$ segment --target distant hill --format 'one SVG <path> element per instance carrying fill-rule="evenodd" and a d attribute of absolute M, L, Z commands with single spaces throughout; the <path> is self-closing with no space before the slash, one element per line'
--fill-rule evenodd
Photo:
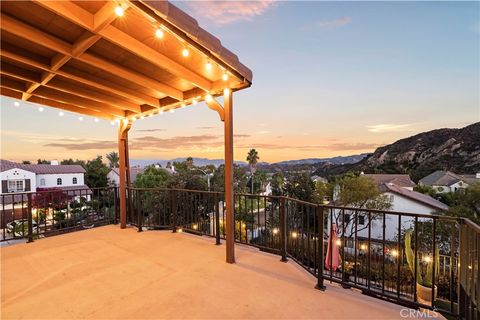
<path fill-rule="evenodd" d="M 186 161 L 187 157 L 183 158 L 176 158 L 168 160 L 158 159 L 152 159 L 154 160 L 146 159 L 130 159 L 130 166 L 136 166 L 143 167 L 154 164 L 159 164 L 164 168 L 168 162 L 181 162 Z M 195 166 L 200 166 L 213 165 L 217 167 L 225 163 L 223 159 L 194 158 L 193 159 Z M 242 165 L 247 165 L 247 163 L 240 161 L 235 161 L 235 164 Z"/>
<path fill-rule="evenodd" d="M 294 160 L 280 161 L 282 162 L 272 163 L 272 165 L 290 165 L 313 164 L 321 163 L 340 164 L 347 164 L 356 163 L 368 156 L 368 153 L 361 154 L 348 156 L 339 156 L 328 158 L 313 158 Z"/>
<path fill-rule="evenodd" d="M 415 182 L 423 177 L 437 170 L 449 170 L 458 173 L 473 173 L 480 172 L 480 122 L 458 129 L 438 129 L 422 133 L 403 139 L 399 140 L 392 144 L 377 148 L 374 153 L 368 156 L 356 164 L 336 165 L 325 164 L 316 170 L 316 174 L 327 176 L 344 173 L 348 171 L 363 171 L 367 173 L 408 173 Z"/>

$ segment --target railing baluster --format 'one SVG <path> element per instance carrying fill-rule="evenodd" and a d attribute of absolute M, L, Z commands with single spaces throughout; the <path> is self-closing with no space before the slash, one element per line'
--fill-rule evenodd
<path fill-rule="evenodd" d="M 317 289 L 324 291 L 326 288 L 324 284 L 323 266 L 324 262 L 323 261 L 324 257 L 323 240 L 324 216 L 324 208 L 320 206 L 316 206 L 316 215 L 318 223 L 318 227 L 317 254 L 317 283 L 315 287 Z"/>
<path fill-rule="evenodd" d="M 281 261 L 286 263 L 287 259 L 287 226 L 285 210 L 285 198 L 282 197 L 280 200 L 280 231 L 281 253 Z"/>

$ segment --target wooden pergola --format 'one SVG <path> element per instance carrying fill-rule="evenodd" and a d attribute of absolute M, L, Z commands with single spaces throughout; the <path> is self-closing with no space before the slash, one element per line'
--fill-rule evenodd
<path fill-rule="evenodd" d="M 6 96 L 115 122 L 119 125 L 118 137 L 120 161 L 120 227 L 126 228 L 126 187 L 129 183 L 128 131 L 136 119 L 195 104 L 202 101 L 218 113 L 224 124 L 225 154 L 226 251 L 226 261 L 234 263 L 233 136 L 232 98 L 233 92 L 250 87 L 253 73 L 239 61 L 237 56 L 222 46 L 221 41 L 198 26 L 197 21 L 167 1 L 132 1 L 128 0 L 108 1 L 63 1 L 1 1 L 1 94 Z M 223 97 L 223 106 L 216 98 Z"/>

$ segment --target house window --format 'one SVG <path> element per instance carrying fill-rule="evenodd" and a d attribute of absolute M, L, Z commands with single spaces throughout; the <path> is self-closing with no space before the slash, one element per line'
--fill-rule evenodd
<path fill-rule="evenodd" d="M 43 177 L 41 180 L 40 178 L 40 184 L 41 186 L 45 186 L 46 185 L 46 181 Z"/>
<path fill-rule="evenodd" d="M 24 190 L 24 181 L 22 180 L 9 180 L 8 183 L 8 192 L 23 192 Z"/>
<path fill-rule="evenodd" d="M 72 182 L 73 184 L 77 184 L 77 178 L 75 177 L 73 177 Z"/>
<path fill-rule="evenodd" d="M 344 224 L 348 225 L 350 221 L 350 214 L 344 214 L 344 219 L 345 219 L 343 222 L 343 215 L 340 215 L 339 219 L 340 223 L 346 223 Z"/>
<path fill-rule="evenodd" d="M 61 178 L 57 178 L 57 185 L 62 185 L 62 179 Z"/>
<path fill-rule="evenodd" d="M 358 224 L 361 225 L 365 225 L 365 216 L 363 215 L 359 215 L 358 218 Z"/>

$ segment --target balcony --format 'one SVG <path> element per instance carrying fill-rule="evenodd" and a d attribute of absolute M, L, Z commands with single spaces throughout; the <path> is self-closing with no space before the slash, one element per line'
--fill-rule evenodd
<path fill-rule="evenodd" d="M 478 227 L 466 219 L 318 205 L 289 198 L 240 194 L 234 196 L 234 211 L 237 264 L 224 264 L 224 241 L 226 237 L 224 193 L 184 190 L 126 188 L 127 220 L 130 227 L 125 230 L 117 228 L 120 192 L 115 188 L 95 189 L 83 198 L 80 190 L 1 195 L 2 241 L 25 239 L 32 243 L 2 248 L 2 308 L 5 315 L 30 318 L 45 316 L 49 318 L 98 317 L 112 318 L 125 317 L 267 318 L 338 317 L 401 318 L 401 311 L 415 309 L 431 316 L 439 313 L 465 319 L 478 319 L 478 284 L 480 231 Z M 330 270 L 325 266 L 333 264 L 329 247 L 341 257 L 337 267 Z M 337 227 L 337 235 L 332 232 L 334 223 Z M 314 290 L 325 287 L 326 291 Z"/>

